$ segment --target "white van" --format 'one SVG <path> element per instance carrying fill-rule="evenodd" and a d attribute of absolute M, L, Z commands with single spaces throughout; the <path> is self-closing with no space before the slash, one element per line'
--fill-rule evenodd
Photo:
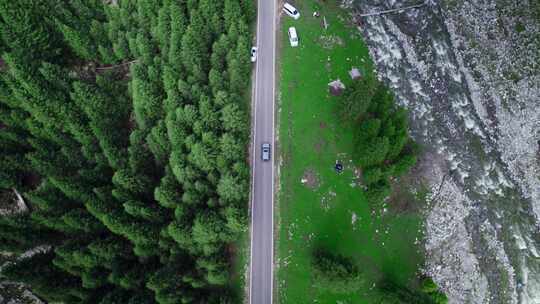
<path fill-rule="evenodd" d="M 297 33 L 295 27 L 290 27 L 288 30 L 288 34 L 290 43 L 292 47 L 297 47 L 298 45 L 298 38 Z"/>
<path fill-rule="evenodd" d="M 289 3 L 285 3 L 283 7 L 283 11 L 288 15 L 294 19 L 299 19 L 300 15 L 297 9 L 295 8 L 290 4 Z"/>

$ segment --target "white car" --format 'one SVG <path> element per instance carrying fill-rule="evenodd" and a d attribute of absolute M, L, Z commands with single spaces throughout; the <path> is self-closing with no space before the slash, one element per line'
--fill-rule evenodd
<path fill-rule="evenodd" d="M 297 47 L 298 45 L 298 36 L 295 27 L 290 27 L 288 30 L 289 42 L 290 40 L 291 47 Z"/>
<path fill-rule="evenodd" d="M 257 58 L 257 47 L 252 47 L 251 50 L 251 62 L 256 62 Z"/>
<path fill-rule="evenodd" d="M 294 19 L 296 20 L 300 18 L 300 14 L 297 9 L 290 4 L 289 3 L 285 3 L 283 7 L 283 11 L 288 15 Z"/>

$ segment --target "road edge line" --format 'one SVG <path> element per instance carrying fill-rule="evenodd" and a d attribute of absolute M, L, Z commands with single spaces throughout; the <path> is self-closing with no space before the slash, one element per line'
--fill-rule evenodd
<path fill-rule="evenodd" d="M 251 114 L 253 123 L 251 143 L 252 148 L 251 171 L 252 176 L 251 183 L 251 194 L 250 205 L 251 209 L 250 216 L 250 255 L 249 288 L 249 299 L 248 303 L 251 304 L 252 302 L 252 298 L 253 258 L 253 224 L 254 202 L 255 169 L 255 163 L 256 141 L 255 143 L 256 135 L 256 121 L 257 97 L 258 87 L 257 82 L 257 78 L 259 71 L 259 67 L 258 60 L 256 60 L 255 74 L 253 78 L 254 80 L 254 90 L 252 93 L 252 109 Z M 261 7 L 260 2 L 263 0 L 259 0 L 257 4 L 257 16 L 256 39 L 256 47 L 259 48 L 259 37 L 260 15 L 260 9 Z"/>
<path fill-rule="evenodd" d="M 276 85 L 276 50 L 277 44 L 276 38 L 277 8 L 276 4 L 278 0 L 273 0 L 273 23 L 272 27 L 273 33 L 272 32 L 273 46 L 272 84 L 273 87 L 272 96 L 272 143 L 274 147 L 274 152 L 276 147 L 275 138 L 275 114 L 276 116 L 275 109 L 276 97 L 275 93 Z M 270 303 L 273 304 L 274 282 L 274 253 L 275 255 L 274 248 L 274 220 L 275 222 L 274 213 L 275 203 L 274 199 L 275 187 L 275 167 L 276 153 L 274 153 L 274 159 L 272 165 L 272 205 L 271 220 L 272 226 L 271 233 L 272 237 L 271 244 L 271 278 Z"/>

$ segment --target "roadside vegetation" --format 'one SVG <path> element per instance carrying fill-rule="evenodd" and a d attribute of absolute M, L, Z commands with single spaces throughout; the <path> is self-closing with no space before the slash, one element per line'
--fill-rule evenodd
<path fill-rule="evenodd" d="M 417 213 L 404 211 L 389 203 L 388 197 L 401 175 L 405 174 L 416 162 L 416 148 L 407 132 L 407 116 L 405 110 L 397 106 L 393 94 L 376 79 L 367 49 L 354 25 L 349 23 L 348 12 L 338 7 L 336 2 L 303 1 L 294 3 L 302 15 L 298 21 L 282 16 L 282 31 L 280 65 L 280 78 L 279 145 L 281 156 L 279 210 L 279 233 L 277 287 L 280 303 L 445 303 L 437 291 L 423 292 L 419 268 L 422 264 L 422 254 L 419 246 L 421 238 L 421 216 Z M 328 84 L 338 78 L 347 86 L 340 97 L 330 94 Z M 299 34 L 299 47 L 291 48 L 286 31 L 293 25 Z M 360 69 L 361 77 L 353 81 L 347 73 L 354 67 Z M 336 170 L 338 164 L 342 165 L 342 170 Z M 329 27 L 324 29 L 324 18 Z M 314 16 L 317 11 L 321 17 Z M 419 299 L 426 302 L 414 302 Z"/>
<path fill-rule="evenodd" d="M 26 283 L 40 298 L 50 302 L 77 303 L 238 303 L 242 300 L 230 283 L 236 241 L 246 232 L 249 179 L 247 148 L 249 132 L 248 88 L 250 71 L 249 50 L 255 13 L 254 1 L 243 0 L 159 1 L 10 1 L 0 0 L 0 189 L 16 188 L 25 199 L 30 211 L 0 217 L 0 251 L 19 253 L 34 251 L 1 270 L 3 279 Z"/>

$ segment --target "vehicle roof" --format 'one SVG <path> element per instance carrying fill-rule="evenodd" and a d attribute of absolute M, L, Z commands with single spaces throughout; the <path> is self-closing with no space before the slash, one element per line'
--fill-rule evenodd
<path fill-rule="evenodd" d="M 289 33 L 292 35 L 296 36 L 296 31 L 295 27 L 290 27 L 289 29 Z"/>
<path fill-rule="evenodd" d="M 270 144 L 268 143 L 263 143 L 262 146 L 265 147 L 270 147 Z"/>
<path fill-rule="evenodd" d="M 284 7 L 292 11 L 296 11 L 296 8 L 292 6 L 292 5 L 288 3 L 284 3 Z"/>

